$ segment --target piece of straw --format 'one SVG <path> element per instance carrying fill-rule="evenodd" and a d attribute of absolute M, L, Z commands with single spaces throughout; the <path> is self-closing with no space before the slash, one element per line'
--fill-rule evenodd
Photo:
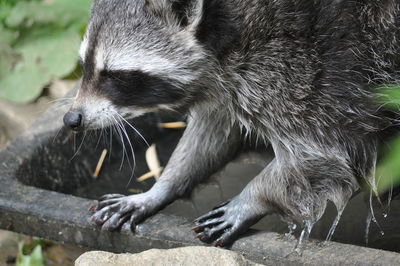
<path fill-rule="evenodd" d="M 170 129 L 181 129 L 186 127 L 187 125 L 187 123 L 183 122 L 172 122 L 170 123 L 159 123 L 159 125 L 157 125 L 161 128 Z"/>
<path fill-rule="evenodd" d="M 154 176 L 157 181 L 160 176 L 161 170 L 161 165 L 159 160 L 158 157 L 156 146 L 157 145 L 153 144 L 146 150 L 145 156 L 146 162 L 151 173 L 153 173 Z"/>
<path fill-rule="evenodd" d="M 150 171 L 137 179 L 138 182 L 142 182 L 153 177 L 157 180 L 158 180 L 163 169 L 160 164 L 158 157 L 156 146 L 157 145 L 153 144 L 146 150 L 145 157 L 147 165 Z"/>
<path fill-rule="evenodd" d="M 155 172 L 153 172 L 151 171 L 143 175 L 136 180 L 139 182 L 143 182 L 153 177 L 157 180 L 156 175 L 158 175 L 158 177 L 161 172 L 163 168 L 161 168 L 159 169 Z"/>
<path fill-rule="evenodd" d="M 129 189 L 129 192 L 134 194 L 138 194 L 143 193 L 143 190 L 141 189 Z"/>
<path fill-rule="evenodd" d="M 93 172 L 93 177 L 96 178 L 100 177 L 99 176 L 103 165 L 107 154 L 109 150 L 105 149 L 103 150 L 98 162 L 94 173 Z"/>

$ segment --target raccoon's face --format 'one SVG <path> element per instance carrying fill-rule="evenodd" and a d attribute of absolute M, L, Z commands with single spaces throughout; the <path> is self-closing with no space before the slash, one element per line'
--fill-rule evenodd
<path fill-rule="evenodd" d="M 195 37 L 196 28 L 201 21 L 202 7 L 202 1 L 152 0 L 96 0 L 93 5 L 91 18 L 83 41 L 80 50 L 80 59 L 83 72 L 83 78 L 72 108 L 64 117 L 65 124 L 74 130 L 94 129 L 114 124 L 115 120 L 135 117 L 161 108 L 174 109 L 189 105 L 196 93 L 194 84 L 201 78 L 208 61 L 205 50 Z"/>

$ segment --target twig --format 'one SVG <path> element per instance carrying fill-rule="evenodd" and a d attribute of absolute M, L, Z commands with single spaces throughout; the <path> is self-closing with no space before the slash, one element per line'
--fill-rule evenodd
<path fill-rule="evenodd" d="M 170 123 L 160 123 L 157 125 L 161 128 L 170 129 L 181 129 L 186 127 L 188 125 L 184 122 L 172 122 Z"/>
<path fill-rule="evenodd" d="M 96 178 L 98 178 L 100 174 L 100 172 L 104 163 L 106 156 L 108 152 L 108 150 L 106 149 L 104 149 L 100 157 L 98 162 L 94 173 L 93 172 L 93 177 Z"/>

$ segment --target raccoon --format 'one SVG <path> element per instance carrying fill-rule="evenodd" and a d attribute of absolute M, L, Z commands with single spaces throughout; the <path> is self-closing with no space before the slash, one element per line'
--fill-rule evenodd
<path fill-rule="evenodd" d="M 263 217 L 274 213 L 280 215 L 286 222 L 300 224 L 303 229 L 298 245 L 300 247 L 324 212 L 328 201 L 332 201 L 338 210 L 337 223 L 348 201 L 360 188 L 363 183 L 374 185 L 373 171 L 376 164 L 379 144 L 385 132 L 395 126 L 397 114 L 384 109 L 378 101 L 379 91 L 374 90 L 382 84 L 392 84 L 400 81 L 400 3 L 396 0 L 280 0 L 94 0 L 91 17 L 79 52 L 83 71 L 83 79 L 71 109 L 64 117 L 65 124 L 75 131 L 96 129 L 114 124 L 118 116 L 127 119 L 158 110 L 175 110 L 189 114 L 188 126 L 160 178 L 149 191 L 136 195 L 106 195 L 99 200 L 91 220 L 106 230 L 116 230 L 129 220 L 132 228 L 176 199 L 189 195 L 194 187 L 227 164 L 249 138 L 270 144 L 276 157 L 244 189 L 240 194 L 197 219 L 194 230 L 200 240 L 224 247 L 233 242 L 244 232 Z M 334 226 L 329 233 L 328 240 L 334 234 Z"/>

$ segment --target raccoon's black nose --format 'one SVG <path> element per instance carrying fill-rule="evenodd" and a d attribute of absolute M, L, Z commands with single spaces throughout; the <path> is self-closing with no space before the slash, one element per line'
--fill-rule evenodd
<path fill-rule="evenodd" d="M 65 125 L 74 131 L 80 131 L 83 127 L 83 117 L 81 113 L 74 111 L 68 111 L 70 112 L 66 113 L 63 119 Z"/>

